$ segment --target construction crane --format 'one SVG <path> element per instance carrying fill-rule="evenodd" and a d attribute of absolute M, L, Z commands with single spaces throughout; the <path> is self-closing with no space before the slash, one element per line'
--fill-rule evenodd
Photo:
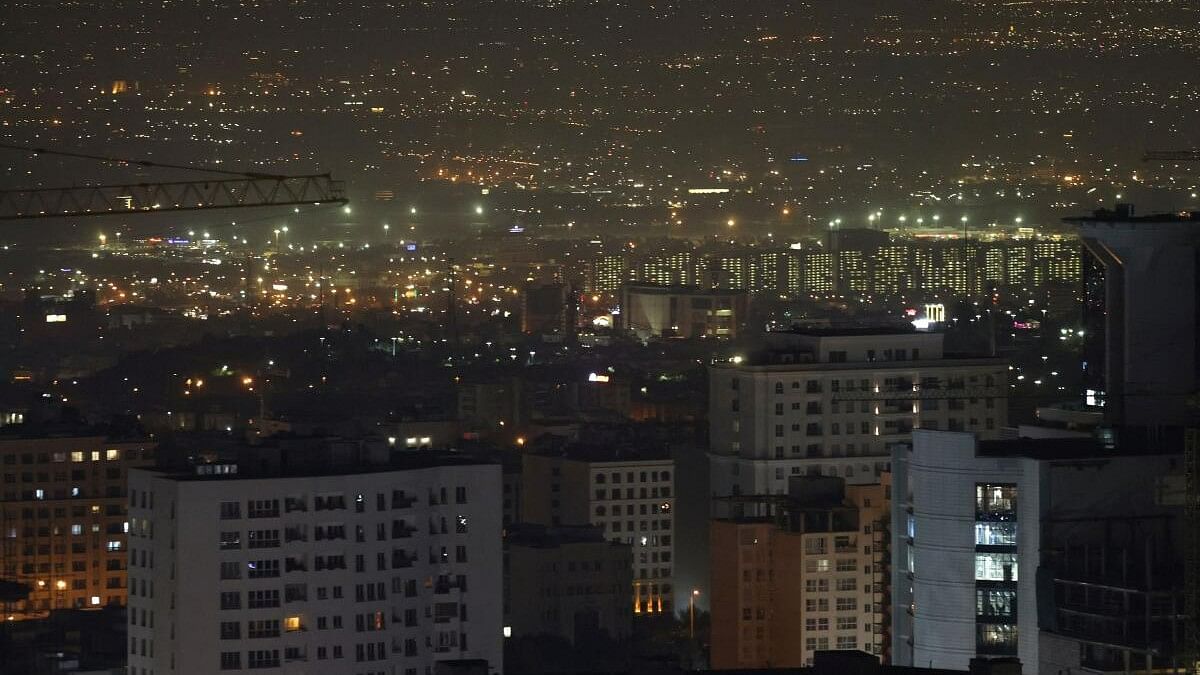
<path fill-rule="evenodd" d="M 45 154 L 160 169 L 176 169 L 220 175 L 219 179 L 183 181 L 129 183 L 73 187 L 35 188 L 0 190 L 0 220 L 141 214 L 212 209 L 313 205 L 343 205 L 347 203 L 342 182 L 333 180 L 330 174 L 287 175 L 233 171 L 109 157 L 0 143 L 0 148 L 34 154 Z"/>

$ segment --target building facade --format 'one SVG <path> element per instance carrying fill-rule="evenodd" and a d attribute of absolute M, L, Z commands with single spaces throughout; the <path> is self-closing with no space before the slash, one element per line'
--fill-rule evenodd
<path fill-rule="evenodd" d="M 16 620 L 42 617 L 55 609 L 125 605 L 126 596 L 126 480 L 130 469 L 154 464 L 154 443 L 111 440 L 101 435 L 60 437 L 0 438 L 0 472 L 3 478 L 0 508 L 3 555 L 2 577 L 28 586 L 30 597 L 12 606 L 7 614 Z"/>
<path fill-rule="evenodd" d="M 1166 500 L 1168 477 L 1181 471 L 1181 456 L 1156 453 L 1155 445 L 1109 449 L 1085 434 L 979 442 L 972 433 L 915 431 L 911 448 L 898 446 L 893 464 L 893 659 L 896 664 L 965 669 L 974 657 L 1018 657 L 1027 672 L 1116 672 L 1170 665 L 1181 648 L 1183 611 L 1182 500 Z"/>
<path fill-rule="evenodd" d="M 192 473 L 132 472 L 130 479 L 130 542 L 129 668 L 134 675 L 205 673 L 265 668 L 302 673 L 431 675 L 439 662 L 483 658 L 494 673 L 502 672 L 500 465 L 423 458 L 419 464 L 343 468 L 333 475 L 236 474 L 236 465 L 208 465 Z"/>
<path fill-rule="evenodd" d="M 732 338 L 737 336 L 745 319 L 748 299 L 744 290 L 708 290 L 695 287 L 634 285 L 624 285 L 620 291 L 620 304 L 619 327 L 643 338 L 658 337 L 698 338 L 705 337 Z"/>
<path fill-rule="evenodd" d="M 674 588 L 674 461 L 663 452 L 622 450 L 618 447 L 605 447 L 575 445 L 551 452 L 533 452 L 525 455 L 522 476 L 522 516 L 528 522 L 553 526 L 591 524 L 601 529 L 608 540 L 629 544 L 633 551 L 633 575 L 629 604 L 634 614 L 672 613 Z"/>
<path fill-rule="evenodd" d="M 608 540 L 600 529 L 592 526 L 570 527 L 554 527 L 519 525 L 508 530 L 505 540 L 505 635 L 512 638 L 552 635 L 561 637 L 576 645 L 606 639 L 623 642 L 631 636 L 633 614 L 629 601 L 629 591 L 632 581 L 632 545 Z"/>
<path fill-rule="evenodd" d="M 781 498 L 761 497 L 772 505 L 767 517 L 716 518 L 711 524 L 712 668 L 721 669 L 795 668 L 812 665 L 816 651 L 859 650 L 885 658 L 887 650 L 889 541 L 889 484 L 847 486 L 841 478 L 797 476 L 789 482 L 789 495 Z"/>
<path fill-rule="evenodd" d="M 909 440 L 913 428 L 970 430 L 986 438 L 997 436 L 1006 422 L 1007 365 L 995 358 L 948 358 L 943 352 L 941 334 L 875 330 L 857 332 L 798 332 L 773 334 L 764 353 L 710 368 L 709 417 L 712 492 L 717 496 L 784 493 L 790 476 L 814 474 L 841 476 L 849 483 L 874 483 L 888 470 L 891 444 Z"/>
<path fill-rule="evenodd" d="M 1200 213 L 1135 216 L 1132 205 L 1118 205 L 1115 211 L 1100 210 L 1088 217 L 1075 218 L 1085 249 L 1085 314 L 1088 385 L 1096 389 L 1114 422 L 1132 424 L 1194 424 L 1195 410 L 1188 399 L 1200 386 L 1200 330 L 1197 323 L 1200 313 Z"/>

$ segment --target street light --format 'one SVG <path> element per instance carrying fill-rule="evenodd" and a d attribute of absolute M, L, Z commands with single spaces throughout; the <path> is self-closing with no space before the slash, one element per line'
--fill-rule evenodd
<path fill-rule="evenodd" d="M 697 589 L 693 589 L 689 598 L 689 631 L 690 639 L 694 641 L 695 639 L 695 599 L 700 595 L 700 591 Z"/>

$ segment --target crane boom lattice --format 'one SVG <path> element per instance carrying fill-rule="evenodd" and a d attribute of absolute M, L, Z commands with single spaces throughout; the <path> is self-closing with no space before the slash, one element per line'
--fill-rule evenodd
<path fill-rule="evenodd" d="M 332 179 L 329 173 L 291 176 L 248 175 L 244 177 L 208 180 L 138 183 L 62 188 L 13 189 L 0 191 L 0 220 L 89 216 L 236 208 L 347 203 L 342 183 Z"/>

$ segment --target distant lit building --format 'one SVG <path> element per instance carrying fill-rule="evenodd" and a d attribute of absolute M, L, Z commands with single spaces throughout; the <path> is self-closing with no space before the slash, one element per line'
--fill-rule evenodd
<path fill-rule="evenodd" d="M 111 439 L 102 435 L 21 437 L 18 426 L 0 438 L 0 472 L 3 476 L 0 528 L 3 532 L 3 566 L 0 577 L 27 585 L 31 592 L 27 600 L 14 603 L 7 613 L 17 619 L 44 617 L 53 609 L 124 605 L 126 600 L 126 558 L 127 552 L 126 481 L 130 469 L 154 464 L 154 443 Z"/>
<path fill-rule="evenodd" d="M 887 646 L 889 563 L 889 484 L 847 486 L 841 478 L 806 476 L 790 477 L 787 495 L 743 498 L 766 506 L 764 517 L 719 517 L 711 522 L 711 664 L 715 670 L 737 669 L 794 668 L 811 665 L 817 650 L 861 650 L 884 658 Z"/>
<path fill-rule="evenodd" d="M 615 292 L 621 285 L 627 281 L 627 267 L 625 257 L 619 253 L 601 254 L 590 262 L 587 277 L 587 291 L 591 293 L 598 293 Z"/>
<path fill-rule="evenodd" d="M 654 337 L 671 337 L 692 338 L 707 337 L 732 338 L 737 336 L 745 319 L 748 297 L 744 291 L 708 290 L 694 287 L 636 285 L 625 285 L 620 288 L 621 310 L 618 327 L 643 338 Z"/>
<path fill-rule="evenodd" d="M 802 292 L 809 294 L 824 294 L 833 292 L 835 285 L 835 270 L 833 254 L 824 251 L 805 251 L 803 258 L 802 285 Z"/>
<path fill-rule="evenodd" d="M 739 253 L 713 253 L 707 257 L 709 285 L 713 288 L 729 290 L 748 290 L 750 286 L 751 266 L 746 256 Z"/>
<path fill-rule="evenodd" d="M 913 264 L 911 256 L 911 248 L 906 244 L 893 244 L 877 248 L 873 255 L 873 288 L 876 293 L 885 295 L 898 294 L 910 288 L 913 275 Z"/>

